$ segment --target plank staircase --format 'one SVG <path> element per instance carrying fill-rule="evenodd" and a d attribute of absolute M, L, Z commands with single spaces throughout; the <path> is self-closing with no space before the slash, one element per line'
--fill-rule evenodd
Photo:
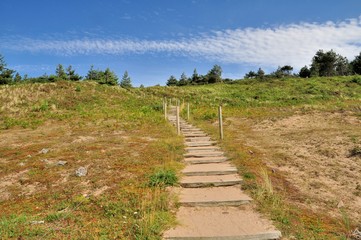
<path fill-rule="evenodd" d="M 197 239 L 218 240 L 263 240 L 280 239 L 281 235 L 280 231 L 276 230 L 270 221 L 264 218 L 252 208 L 250 203 L 252 199 L 241 191 L 241 186 L 242 180 L 237 173 L 237 169 L 231 164 L 223 152 L 209 136 L 200 129 L 195 127 L 181 119 L 181 132 L 185 138 L 186 153 L 184 155 L 184 161 L 186 165 L 182 172 L 183 176 L 180 181 L 180 187 L 174 190 L 179 194 L 180 203 L 180 207 L 177 214 L 178 225 L 164 233 L 163 238 L 171 240 L 193 240 Z M 174 107 L 169 110 L 168 120 L 175 125 L 176 123 L 175 108 Z"/>

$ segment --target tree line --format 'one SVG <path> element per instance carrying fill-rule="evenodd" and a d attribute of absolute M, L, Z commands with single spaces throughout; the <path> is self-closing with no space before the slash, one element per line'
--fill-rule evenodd
<path fill-rule="evenodd" d="M 102 70 L 94 69 L 93 64 L 90 68 L 86 76 L 83 77 L 76 73 L 75 69 L 70 65 L 65 68 L 62 64 L 58 64 L 55 70 L 55 74 L 51 74 L 49 75 L 45 74 L 39 77 L 33 77 L 29 78 L 26 74 L 22 78 L 19 73 L 14 70 L 8 68 L 3 56 L 0 53 L 0 85 L 9 84 L 14 84 L 24 82 L 29 82 L 33 83 L 38 82 L 42 83 L 49 82 L 54 82 L 63 80 L 68 81 L 79 81 L 83 79 L 86 80 L 98 82 L 100 84 L 115 85 L 119 85 L 124 88 L 132 88 L 132 82 L 130 77 L 127 71 L 125 71 L 121 80 L 119 82 L 118 76 L 111 70 L 107 67 L 104 71 Z"/>
<path fill-rule="evenodd" d="M 313 77 L 334 76 L 361 75 L 361 52 L 353 61 L 349 62 L 347 58 L 344 57 L 332 50 L 326 52 L 323 50 L 318 50 L 312 60 L 310 67 L 306 66 L 302 67 L 298 73 L 293 73 L 293 67 L 289 65 L 280 66 L 274 71 L 267 75 L 261 67 L 256 71 L 250 71 L 244 75 L 244 79 L 265 79 L 272 78 L 295 77 L 306 78 Z M 219 65 L 215 65 L 206 75 L 199 75 L 195 68 L 192 76 L 188 78 L 184 72 L 180 77 L 179 80 L 173 75 L 168 79 L 166 85 L 171 86 L 200 85 L 221 82 L 231 82 L 231 79 L 222 79 L 221 75 L 222 73 L 222 69 Z"/>
<path fill-rule="evenodd" d="M 179 80 L 173 75 L 171 75 L 166 84 L 168 86 L 177 86 L 194 85 L 198 85 L 211 84 L 221 82 L 225 80 L 221 78 L 222 72 L 222 67 L 218 65 L 214 65 L 212 69 L 205 75 L 199 75 L 196 69 L 194 69 L 192 76 L 188 78 L 184 72 L 181 75 Z"/>

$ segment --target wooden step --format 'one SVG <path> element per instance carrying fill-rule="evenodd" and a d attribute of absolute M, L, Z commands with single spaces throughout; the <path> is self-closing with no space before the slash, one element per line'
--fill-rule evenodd
<path fill-rule="evenodd" d="M 226 157 L 222 156 L 219 156 L 215 157 L 194 157 L 186 158 L 185 157 L 184 162 L 191 164 L 203 164 L 214 163 L 218 163 L 227 162 L 225 161 L 230 160 Z"/>
<path fill-rule="evenodd" d="M 184 169 L 182 171 L 183 174 L 187 176 L 195 176 L 216 175 L 220 175 L 235 174 L 237 173 L 237 169 L 229 163 L 227 162 L 223 162 L 225 163 L 220 163 L 200 164 L 194 164 L 186 165 Z"/>
<path fill-rule="evenodd" d="M 201 188 L 183 188 L 179 190 L 180 199 L 179 201 L 182 206 L 238 206 L 244 204 L 250 203 L 252 199 L 242 192 L 240 188 L 236 186 L 229 186 L 227 187 L 223 187 Z"/>
<path fill-rule="evenodd" d="M 199 147 L 187 147 L 184 149 L 188 152 L 199 151 L 215 151 L 222 150 L 218 147 L 214 146 L 201 146 Z"/>
<path fill-rule="evenodd" d="M 185 176 L 180 180 L 180 184 L 182 187 L 193 188 L 205 187 L 220 186 L 231 186 L 236 185 L 241 183 L 242 181 L 238 175 L 236 174 L 231 174 L 227 175 L 221 175 L 201 176 Z"/>
<path fill-rule="evenodd" d="M 224 156 L 224 153 L 221 151 L 192 151 L 192 152 L 184 154 L 184 157 L 188 158 L 192 157 L 196 158 L 203 157 L 209 157 Z"/>
<path fill-rule="evenodd" d="M 179 221 L 179 225 L 165 232 L 162 238 L 169 240 L 198 240 L 202 239 L 207 240 L 268 240 L 281 238 L 281 233 L 274 228 L 271 222 L 261 217 L 259 213 L 256 212 L 245 205 L 238 207 L 180 207 L 180 208 L 177 214 L 177 220 Z"/>
<path fill-rule="evenodd" d="M 185 141 L 188 142 L 203 142 L 210 141 L 211 139 L 211 137 L 193 137 L 189 138 L 185 138 Z"/>
<path fill-rule="evenodd" d="M 204 133 L 196 133 L 192 132 L 190 133 L 183 133 L 183 136 L 187 138 L 196 137 L 207 137 L 208 135 Z"/>
<path fill-rule="evenodd" d="M 208 146 L 212 146 L 216 144 L 218 142 L 214 141 L 204 141 L 200 142 L 185 142 L 185 145 L 189 147 L 193 147 Z"/>

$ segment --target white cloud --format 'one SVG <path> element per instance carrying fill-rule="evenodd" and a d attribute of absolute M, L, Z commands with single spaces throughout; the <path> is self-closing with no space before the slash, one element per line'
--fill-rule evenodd
<path fill-rule="evenodd" d="M 319 49 L 328 50 L 332 49 L 342 55 L 352 59 L 361 52 L 361 18 L 347 20 L 342 22 L 310 23 L 291 24 L 268 29 L 256 28 L 239 29 L 219 31 L 192 37 L 166 41 L 158 40 L 106 39 L 48 40 L 42 40 L 26 39 L 14 41 L 1 41 L 0 48 L 5 48 L 33 52 L 47 52 L 66 55 L 109 54 L 121 55 L 126 54 L 167 53 L 177 55 L 227 63 L 234 63 L 255 65 L 271 67 L 288 64 L 298 68 L 310 63 L 311 59 Z"/>

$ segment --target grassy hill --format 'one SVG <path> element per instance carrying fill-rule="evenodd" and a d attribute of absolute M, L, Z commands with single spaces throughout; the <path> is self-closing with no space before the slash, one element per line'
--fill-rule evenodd
<path fill-rule="evenodd" d="M 5 239 L 23 237 L 27 239 L 109 239 L 159 239 L 162 231 L 174 222 L 170 197 L 164 187 L 154 183 L 166 176 L 172 176 L 178 170 L 183 151 L 182 139 L 176 136 L 175 129 L 163 119 L 161 98 L 176 99 L 190 103 L 191 121 L 204 129 L 218 139 L 217 106 L 223 104 L 225 140 L 221 143 L 243 177 L 245 190 L 252 194 L 259 209 L 273 219 L 286 237 L 298 239 L 344 239 L 360 221 L 361 211 L 360 153 L 361 135 L 361 77 L 350 76 L 329 78 L 257 80 L 243 80 L 228 84 L 176 87 L 155 87 L 128 90 L 87 82 L 61 82 L 42 84 L 29 84 L 0 87 L 0 210 L 0 236 Z M 80 167 L 84 167 L 88 170 L 86 177 L 77 177 L 75 171 Z M 186 117 L 185 107 L 182 113 Z"/>
<path fill-rule="evenodd" d="M 190 102 L 191 121 L 213 135 L 214 139 L 219 139 L 217 109 L 219 104 L 223 104 L 223 111 L 225 138 L 222 145 L 238 168 L 244 180 L 244 188 L 252 195 L 260 210 L 273 219 L 286 237 L 297 239 L 346 239 L 360 222 L 361 210 L 360 200 L 361 192 L 361 183 L 359 179 L 361 171 L 361 78 L 356 76 L 344 77 L 298 79 L 250 80 L 241 80 L 231 84 L 225 84 L 168 88 L 149 88 L 148 92 L 160 96 L 175 97 L 182 96 L 186 102 Z M 183 108 L 183 117 L 186 117 L 186 108 Z"/>
<path fill-rule="evenodd" d="M 88 82 L 80 83 L 59 82 L 46 84 L 28 84 L 13 86 L 4 86 L 0 88 L 1 107 L 0 118 L 0 235 L 2 239 L 24 237 L 24 239 L 99 239 L 154 239 L 160 236 L 160 231 L 174 222 L 169 210 L 169 197 L 164 188 L 150 182 L 158 172 L 167 172 L 171 175 L 178 167 L 177 162 L 182 154 L 182 139 L 176 136 L 174 129 L 163 118 L 161 101 L 145 94 L 133 93 L 118 87 L 111 87 Z M 87 176 L 78 178 L 75 173 L 79 167 L 87 167 Z"/>

